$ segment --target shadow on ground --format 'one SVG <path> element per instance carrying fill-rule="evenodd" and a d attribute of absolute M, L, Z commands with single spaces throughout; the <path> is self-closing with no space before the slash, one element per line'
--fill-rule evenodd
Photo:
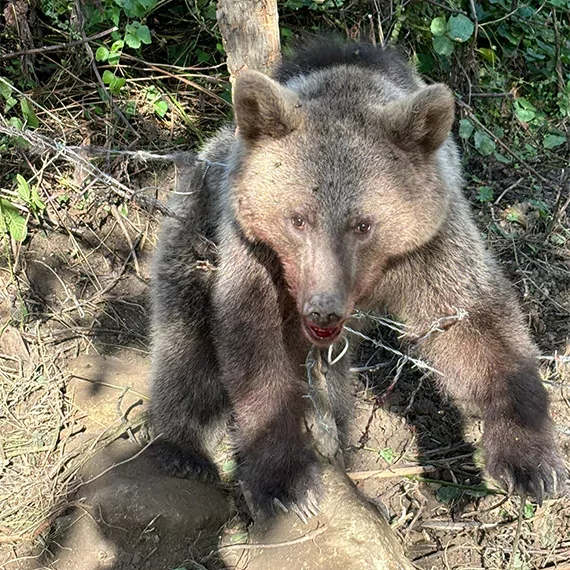
<path fill-rule="evenodd" d="M 223 491 L 210 485 L 190 480 L 167 477 L 144 455 L 131 459 L 141 448 L 130 442 L 121 439 L 101 452 L 84 467 L 83 474 L 84 484 L 79 490 L 67 513 L 57 519 L 51 531 L 53 536 L 50 544 L 37 561 L 44 566 L 61 570 L 154 570 L 158 569 L 193 568 L 194 561 L 204 558 L 217 548 L 219 530 L 231 515 L 231 502 Z M 208 567 L 217 570 L 225 567 L 214 560 Z"/>

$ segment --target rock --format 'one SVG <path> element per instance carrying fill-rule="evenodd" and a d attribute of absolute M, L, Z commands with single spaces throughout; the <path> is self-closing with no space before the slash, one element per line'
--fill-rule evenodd
<path fill-rule="evenodd" d="M 71 514 L 57 519 L 53 532 L 60 533 L 50 545 L 54 558 L 50 567 L 56 570 L 151 570 L 183 567 L 185 563 L 205 556 L 216 547 L 219 530 L 232 513 L 230 501 L 219 488 L 202 482 L 165 476 L 145 454 L 129 461 L 141 448 L 121 439 L 106 448 L 87 463 L 81 474 L 85 484 L 80 487 L 73 503 L 74 509 Z"/>
<path fill-rule="evenodd" d="M 262 547 L 244 550 L 234 547 L 228 549 L 225 558 L 230 566 L 245 570 L 372 570 L 413 570 L 413 565 L 405 558 L 402 547 L 394 533 L 378 509 L 363 497 L 344 473 L 332 467 L 325 467 L 323 478 L 327 493 L 321 505 L 321 513 L 306 525 L 292 512 L 279 516 L 269 523 L 254 526 L 250 535 L 252 544 L 280 544 L 269 548 Z"/>

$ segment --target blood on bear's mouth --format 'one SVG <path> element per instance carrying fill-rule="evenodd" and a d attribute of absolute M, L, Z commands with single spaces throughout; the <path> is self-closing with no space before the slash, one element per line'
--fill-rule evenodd
<path fill-rule="evenodd" d="M 327 346 L 333 343 L 340 334 L 343 328 L 344 322 L 342 322 L 333 327 L 323 328 L 308 322 L 304 321 L 304 326 L 305 334 L 314 345 Z"/>

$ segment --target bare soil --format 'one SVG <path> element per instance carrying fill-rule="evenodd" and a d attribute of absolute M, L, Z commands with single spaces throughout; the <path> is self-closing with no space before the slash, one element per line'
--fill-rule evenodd
<path fill-rule="evenodd" d="M 129 203 L 128 210 L 110 200 L 102 200 L 94 189 L 84 203 L 50 210 L 51 225 L 38 226 L 23 245 L 11 243 L 0 268 L 0 360 L 0 568 L 13 569 L 95 570 L 235 568 L 375 568 L 346 547 L 349 542 L 367 544 L 365 535 L 346 537 L 329 522 L 324 532 L 318 520 L 305 527 L 261 530 L 247 526 L 227 455 L 219 459 L 226 483 L 222 489 L 186 479 L 164 477 L 146 457 L 144 411 L 148 397 L 148 266 L 156 243 L 157 217 Z M 411 561 L 420 569 L 570 569 L 570 497 L 547 500 L 541 507 L 503 494 L 481 472 L 481 424 L 473 410 L 461 409 L 441 397 L 430 378 L 406 366 L 394 384 L 398 361 L 390 352 L 364 347 L 359 365 L 379 364 L 377 370 L 360 374 L 355 381 L 356 414 L 346 466 L 362 495 L 384 513 Z M 552 400 L 552 409 L 565 459 L 570 460 L 570 229 L 567 197 L 545 186 L 535 187 L 526 177 L 505 178 L 505 169 L 476 163 L 469 166 L 484 182 L 492 181 L 498 202 L 479 204 L 475 199 L 479 182 L 468 185 L 481 228 L 518 290 L 534 336 L 544 356 L 541 369 Z M 246 542 L 250 530 L 250 539 L 292 543 L 274 548 L 262 564 L 254 560 L 264 552 L 249 552 L 246 565 L 235 549 L 218 548 Z M 145 186 L 152 168 L 125 163 L 122 171 L 136 170 L 140 186 Z M 345 501 L 336 509 L 349 519 L 357 516 L 362 503 Z M 172 187 L 175 173 L 169 169 L 161 176 L 159 199 Z M 323 553 L 349 554 L 343 566 L 324 561 Z M 386 345 L 398 346 L 388 331 L 379 327 L 377 334 Z M 542 216 L 532 200 L 542 200 L 550 215 Z"/>

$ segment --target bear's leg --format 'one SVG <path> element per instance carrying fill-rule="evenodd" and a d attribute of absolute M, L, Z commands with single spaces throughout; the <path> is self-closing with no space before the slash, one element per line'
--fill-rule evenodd
<path fill-rule="evenodd" d="M 493 312 L 493 306 L 491 300 L 488 308 L 473 309 L 464 321 L 459 321 L 444 332 L 427 341 L 421 350 L 441 373 L 437 378 L 451 394 L 476 403 L 482 412 L 484 423 L 483 443 L 487 470 L 496 479 L 502 482 L 509 492 L 526 493 L 535 497 L 540 504 L 544 494 L 555 494 L 563 489 L 566 476 L 564 467 L 556 447 L 552 423 L 548 413 L 548 396 L 540 378 L 533 347 L 513 317 L 499 309 Z"/>
<path fill-rule="evenodd" d="M 217 247 L 214 242 L 217 225 L 218 185 L 223 176 L 219 167 L 199 167 L 191 159 L 189 166 L 182 162 L 177 187 L 179 193 L 172 197 L 168 204 L 177 215 L 164 220 L 153 265 L 151 285 L 152 319 L 152 367 L 150 417 L 154 435 L 159 436 L 152 448 L 164 466 L 179 475 L 197 474 L 210 478 L 218 478 L 218 473 L 211 459 L 211 451 L 223 433 L 229 414 L 229 402 L 220 378 L 211 321 L 212 310 L 210 301 L 212 285 L 216 277 Z M 229 138 L 222 134 L 210 144 L 211 160 L 224 161 L 219 153 L 227 152 Z"/>
<path fill-rule="evenodd" d="M 416 266 L 410 263 L 394 282 L 401 288 L 391 290 L 394 312 L 409 325 L 412 343 L 437 371 L 436 378 L 444 389 L 456 398 L 476 404 L 482 412 L 484 423 L 483 444 L 488 472 L 511 492 L 532 495 L 540 502 L 545 494 L 552 495 L 565 489 L 566 471 L 556 444 L 553 425 L 548 412 L 548 397 L 539 375 L 535 348 L 523 323 L 522 316 L 511 288 L 492 261 L 483 257 L 469 259 L 463 250 L 459 250 L 456 241 L 440 248 L 446 260 L 442 261 L 435 257 L 420 259 Z M 476 244 L 468 252 L 477 251 Z"/>
<path fill-rule="evenodd" d="M 209 479 L 218 479 L 217 471 L 211 460 L 210 452 L 221 436 L 227 420 L 228 403 L 226 394 L 220 381 L 213 343 L 206 325 L 198 326 L 194 323 L 172 322 L 158 327 L 154 337 L 153 358 L 153 379 L 150 412 L 154 435 L 159 437 L 152 447 L 152 451 L 166 469 L 174 474 L 184 476 L 193 474 Z"/>
<path fill-rule="evenodd" d="M 252 254 L 237 236 L 224 241 L 221 252 L 222 260 L 213 292 L 215 336 L 223 382 L 230 400 L 235 421 L 234 438 L 239 463 L 238 476 L 244 483 L 255 515 L 269 516 L 282 506 L 301 512 L 303 516 L 310 516 L 320 491 L 320 470 L 311 442 L 302 428 L 308 401 L 304 362 L 310 344 L 302 338 L 299 322 L 285 284 L 275 274 L 279 267 L 274 255 L 264 250 Z"/>
<path fill-rule="evenodd" d="M 200 251 L 196 246 L 201 244 L 198 233 L 192 220 L 181 222 L 169 219 L 164 226 L 154 267 L 151 293 L 152 305 L 152 361 L 150 418 L 154 435 L 159 436 L 152 449 L 164 467 L 180 475 L 197 474 L 209 478 L 218 478 L 217 471 L 211 460 L 210 452 L 225 427 L 229 409 L 229 404 L 220 377 L 210 319 L 211 315 L 210 292 L 216 272 L 200 265 L 200 260 L 208 257 L 208 251 Z"/>

